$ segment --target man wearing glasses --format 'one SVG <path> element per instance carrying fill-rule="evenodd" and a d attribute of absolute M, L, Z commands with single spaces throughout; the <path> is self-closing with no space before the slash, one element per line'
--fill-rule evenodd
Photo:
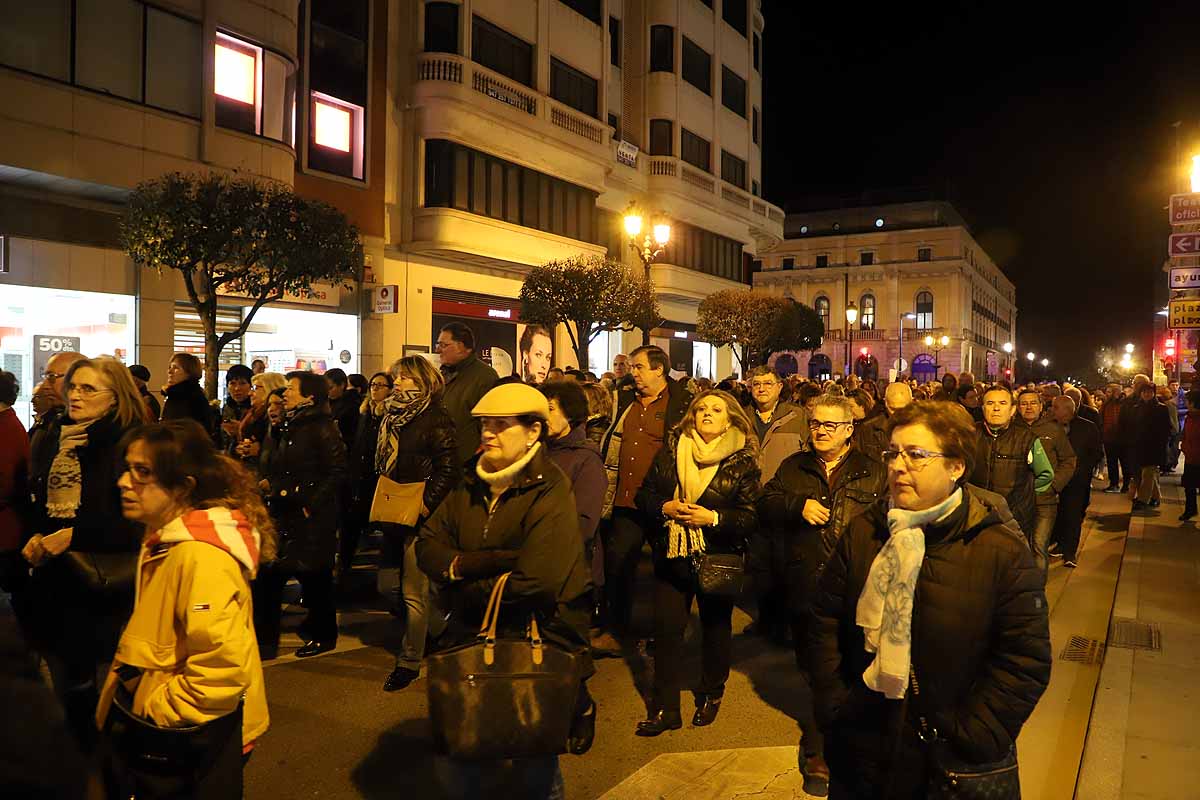
<path fill-rule="evenodd" d="M 44 405 L 46 410 L 39 412 L 35 423 L 29 430 L 31 457 L 31 475 L 48 474 L 49 462 L 57 451 L 61 421 L 66 408 L 64 378 L 71 365 L 85 358 L 83 354 L 74 352 L 59 352 L 48 359 L 41 381 L 34 389 L 34 408 Z"/>
<path fill-rule="evenodd" d="M 828 791 L 829 770 L 824 758 L 823 741 L 815 719 L 812 693 L 804 644 L 807 639 L 807 622 L 813 596 L 820 575 L 836 544 L 851 521 L 886 492 L 886 470 L 882 463 L 849 446 L 853 429 L 853 411 L 849 399 L 825 393 L 814 401 L 808 422 L 811 433 L 811 446 L 785 459 L 764 489 L 759 504 L 760 519 L 772 537 L 783 542 L 787 563 L 788 606 L 798 666 L 803 679 L 800 703 L 801 761 L 805 792 L 823 797 Z"/>

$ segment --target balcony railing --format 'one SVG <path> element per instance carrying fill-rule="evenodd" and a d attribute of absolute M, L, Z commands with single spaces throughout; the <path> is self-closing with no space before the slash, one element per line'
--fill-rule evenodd
<path fill-rule="evenodd" d="M 472 85 L 475 90 L 493 99 L 511 106 L 532 115 L 537 116 L 537 100 L 536 96 L 522 89 L 517 88 L 516 85 L 487 73 L 474 65 Z"/>
<path fill-rule="evenodd" d="M 751 207 L 750 196 L 728 185 L 723 185 L 721 189 L 721 194 L 724 199 L 737 205 L 742 208 L 748 209 Z"/>
<path fill-rule="evenodd" d="M 445 81 L 462 84 L 462 65 L 460 61 L 445 57 L 433 55 L 425 55 L 419 63 L 419 75 L 421 80 Z"/>
<path fill-rule="evenodd" d="M 684 182 L 711 194 L 715 192 L 715 183 L 714 179 L 696 170 L 683 166 L 681 169 L 681 176 Z"/>
<path fill-rule="evenodd" d="M 603 143 L 603 133 L 600 126 L 586 117 L 553 103 L 550 107 L 550 119 L 553 124 L 570 132 L 588 139 L 598 144 Z"/>
<path fill-rule="evenodd" d="M 672 158 L 652 157 L 649 161 L 650 174 L 654 176 L 662 176 L 675 177 L 677 174 L 677 164 L 676 159 Z"/>

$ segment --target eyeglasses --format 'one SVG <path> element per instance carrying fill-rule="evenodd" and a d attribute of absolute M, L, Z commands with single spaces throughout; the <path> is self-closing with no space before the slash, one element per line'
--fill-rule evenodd
<path fill-rule="evenodd" d="M 438 341 L 433 344 L 433 348 L 436 352 L 446 348 L 451 347 L 458 343 L 454 340 L 449 340 L 444 342 L 442 341 Z"/>
<path fill-rule="evenodd" d="M 778 385 L 778 382 L 774 381 L 752 381 L 750 385 L 752 389 L 768 388 Z"/>
<path fill-rule="evenodd" d="M 903 450 L 897 450 L 889 449 L 882 451 L 882 457 L 885 465 L 889 465 L 902 455 L 906 466 L 911 471 L 919 471 L 923 469 L 935 458 L 944 458 L 948 456 L 944 453 L 929 451 L 916 447 Z"/>
<path fill-rule="evenodd" d="M 49 381 L 53 381 L 61 379 L 65 377 L 65 373 L 58 373 L 50 371 L 46 371 L 42 373 L 42 379 Z"/>
<path fill-rule="evenodd" d="M 382 382 L 373 382 L 369 385 L 371 389 L 390 389 L 392 388 L 389 384 Z"/>
<path fill-rule="evenodd" d="M 847 425 L 852 425 L 853 423 L 849 421 L 843 422 L 833 422 L 829 421 L 809 420 L 808 425 L 811 431 L 823 430 L 828 433 L 834 433 L 840 426 Z"/>
<path fill-rule="evenodd" d="M 82 397 L 91 397 L 97 394 L 108 393 L 113 390 L 94 387 L 88 384 L 72 384 L 67 387 L 67 395 L 77 390 Z"/>

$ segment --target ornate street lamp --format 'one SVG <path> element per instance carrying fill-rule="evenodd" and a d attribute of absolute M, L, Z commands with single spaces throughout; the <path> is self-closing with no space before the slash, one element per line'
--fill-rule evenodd
<path fill-rule="evenodd" d="M 940 352 L 949 345 L 950 339 L 947 335 L 943 335 L 936 340 L 932 335 L 927 335 L 924 340 L 926 347 L 933 350 L 935 357 L 935 377 L 940 367 Z"/>
<path fill-rule="evenodd" d="M 671 231 L 670 225 L 664 221 L 660 220 L 651 225 L 643 237 L 644 220 L 643 213 L 632 201 L 624 214 L 624 226 L 630 245 L 642 263 L 646 280 L 650 281 L 650 268 L 657 258 L 663 254 L 670 239 Z M 650 330 L 643 330 L 643 346 L 650 343 Z"/>
<path fill-rule="evenodd" d="M 853 327 L 858 317 L 858 310 L 853 301 L 849 301 L 845 311 L 848 335 L 846 350 L 847 376 L 853 374 L 852 348 L 853 332 Z"/>

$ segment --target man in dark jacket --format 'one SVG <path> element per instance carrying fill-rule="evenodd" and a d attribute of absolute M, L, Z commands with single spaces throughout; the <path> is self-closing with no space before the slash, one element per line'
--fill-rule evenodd
<path fill-rule="evenodd" d="M 338 498 L 346 479 L 347 451 L 340 434 L 328 411 L 326 382 L 323 377 L 307 371 L 295 371 L 288 374 L 289 385 L 284 395 L 286 418 L 278 443 L 265 464 L 262 486 L 281 538 L 280 558 L 265 575 L 262 571 L 256 583 L 262 585 L 261 601 L 256 597 L 256 628 L 260 635 L 260 647 L 269 652 L 278 645 L 280 595 L 288 577 L 295 575 L 302 584 L 308 615 L 300 630 L 305 645 L 295 652 L 298 657 L 312 656 L 335 648 L 338 634 L 333 586 L 340 508 Z M 258 607 L 266 603 L 260 615 Z"/>
<path fill-rule="evenodd" d="M 877 462 L 882 463 L 882 453 L 889 445 L 889 428 L 891 416 L 898 410 L 911 404 L 913 400 L 911 388 L 905 383 L 893 382 L 885 388 L 882 412 L 865 420 L 857 429 L 850 444 Z"/>
<path fill-rule="evenodd" d="M 1118 435 L 1120 440 L 1122 477 L 1121 492 L 1126 493 L 1136 489 L 1140 482 L 1140 467 L 1138 460 L 1142 401 L 1140 388 L 1151 383 L 1149 377 L 1143 374 L 1136 374 L 1132 380 L 1132 386 L 1127 396 L 1121 401 L 1118 419 Z M 1153 463 L 1157 464 L 1157 457 Z"/>
<path fill-rule="evenodd" d="M 824 758 L 823 740 L 813 714 L 813 696 L 806 655 L 808 625 L 813 591 L 838 539 L 853 519 L 885 493 L 886 472 L 882 464 L 849 445 L 853 430 L 853 412 L 847 398 L 824 394 L 813 403 L 809 425 L 813 432 L 810 447 L 786 459 L 765 487 L 758 504 L 760 521 L 773 539 L 781 544 L 786 558 L 786 582 L 791 628 L 803 687 L 800 704 L 805 791 L 822 797 L 828 789 L 829 770 Z"/>
<path fill-rule="evenodd" d="M 464 465 L 478 450 L 480 442 L 480 422 L 471 416 L 471 411 L 481 398 L 497 383 L 498 377 L 494 369 L 480 360 L 475 354 L 475 339 L 470 327 L 458 321 L 443 326 L 439 332 L 435 347 L 441 358 L 441 370 L 446 381 L 442 402 L 455 424 L 459 462 Z"/>
<path fill-rule="evenodd" d="M 1147 382 L 1139 386 L 1139 401 L 1133 423 L 1133 455 L 1137 465 L 1136 492 L 1132 507 L 1133 512 L 1158 507 L 1160 503 L 1160 493 L 1158 477 L 1163 455 L 1171 435 L 1171 426 L 1169 412 L 1165 404 L 1157 398 L 1157 387 L 1152 383 Z"/>
<path fill-rule="evenodd" d="M 1055 518 L 1059 509 L 1059 496 L 1075 472 L 1077 460 L 1065 432 L 1051 415 L 1043 414 L 1042 394 L 1035 390 L 1026 388 L 1018 392 L 1018 412 L 1012 424 L 1031 429 L 1038 437 L 1054 472 L 1053 482 L 1046 490 L 1036 493 L 1034 530 L 1028 532 L 1036 561 L 1045 575 L 1049 564 L 1048 548 L 1055 526 Z"/>
<path fill-rule="evenodd" d="M 1036 494 L 1048 490 L 1053 483 L 1054 470 L 1036 433 L 1030 428 L 1011 424 L 1016 410 L 1011 390 L 995 384 L 985 392 L 983 403 L 985 421 L 977 425 L 980 434 L 979 447 L 970 483 L 1003 496 L 1027 540 L 1031 539 L 1036 528 Z"/>
<path fill-rule="evenodd" d="M 1074 568 L 1077 564 L 1077 552 L 1084 515 L 1090 496 L 1092 471 L 1101 458 L 1102 450 L 1099 430 L 1090 421 L 1078 416 L 1073 398 L 1066 396 L 1054 398 L 1051 414 L 1054 423 L 1067 437 L 1076 456 L 1076 462 L 1072 475 L 1060 494 L 1058 516 L 1055 526 L 1055 537 L 1062 551 L 1064 567 Z"/>
<path fill-rule="evenodd" d="M 354 388 L 349 385 L 346 373 L 339 367 L 324 372 L 324 378 L 327 384 L 330 412 L 348 449 L 353 445 L 358 424 L 362 397 Z"/>
<path fill-rule="evenodd" d="M 1122 445 L 1119 421 L 1123 399 L 1120 384 L 1110 383 L 1106 389 L 1106 396 L 1101 406 L 1099 427 L 1101 431 L 1107 465 L 1108 485 L 1103 491 L 1107 493 L 1121 493 Z M 1129 479 L 1127 475 L 1124 482 L 1128 484 Z"/>
<path fill-rule="evenodd" d="M 638 561 L 650 524 L 636 506 L 636 494 L 667 436 L 683 417 L 692 398 L 684 385 L 669 378 L 670 359 L 661 348 L 647 344 L 630 353 L 630 366 L 634 388 L 617 391 L 612 423 L 603 440 L 601 450 L 607 475 L 603 516 L 610 521 L 603 543 L 605 554 L 605 591 L 609 624 L 619 633 L 628 633 L 632 611 L 633 582 Z M 592 644 L 604 650 L 611 650 L 618 645 L 611 634 Z"/>

